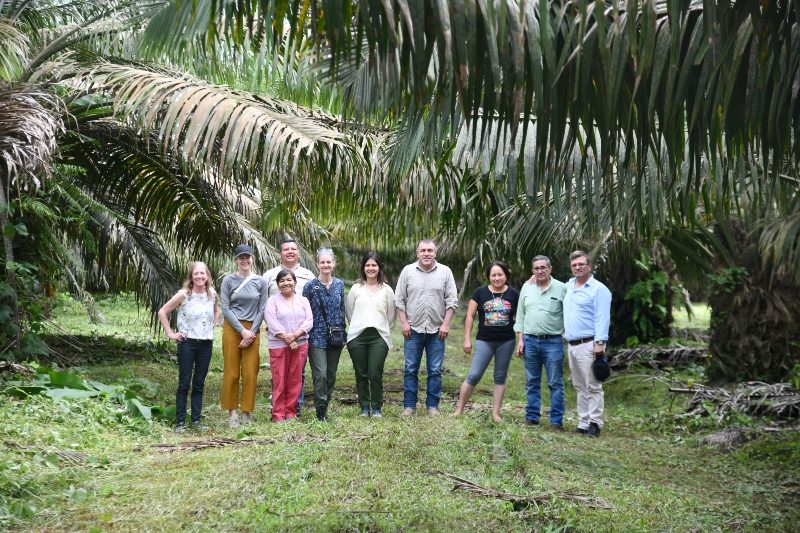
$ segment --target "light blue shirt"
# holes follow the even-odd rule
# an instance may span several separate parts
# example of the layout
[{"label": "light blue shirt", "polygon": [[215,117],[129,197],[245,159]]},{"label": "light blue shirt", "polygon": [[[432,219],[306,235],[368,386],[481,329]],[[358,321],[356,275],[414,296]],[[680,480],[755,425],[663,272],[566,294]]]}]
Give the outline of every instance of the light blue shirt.
[{"label": "light blue shirt", "polygon": [[592,276],[586,282],[581,288],[575,288],[575,278],[571,278],[566,285],[566,292],[563,302],[564,325],[565,337],[568,341],[591,337],[596,340],[607,341],[610,321],[611,293],[607,287]]}]

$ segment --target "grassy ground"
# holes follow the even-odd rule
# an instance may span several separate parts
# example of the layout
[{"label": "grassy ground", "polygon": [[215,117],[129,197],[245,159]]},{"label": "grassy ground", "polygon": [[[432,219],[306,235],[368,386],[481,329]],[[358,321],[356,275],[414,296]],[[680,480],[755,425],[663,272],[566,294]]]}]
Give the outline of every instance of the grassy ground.
[{"label": "grassy ground", "polygon": [[678,329],[697,329],[704,330],[708,329],[710,321],[710,309],[708,305],[704,303],[692,303],[692,316],[683,308],[674,308],[674,327]]},{"label": "grassy ground", "polygon": [[[0,427],[5,445],[0,456],[0,501],[8,514],[0,517],[0,527],[17,530],[77,531],[190,530],[260,530],[367,531],[393,530],[632,531],[795,530],[799,516],[800,437],[763,437],[730,454],[699,446],[696,432],[706,421],[691,420],[675,423],[672,414],[681,411],[683,399],[671,397],[657,375],[617,375],[606,386],[606,428],[600,440],[550,431],[546,423],[534,429],[524,426],[524,373],[519,359],[512,363],[503,423],[493,424],[489,415],[491,375],[485,376],[475,395],[472,410],[460,419],[451,418],[456,393],[470,363],[460,349],[461,330],[453,331],[447,351],[442,417],[401,418],[402,356],[399,334],[387,362],[385,418],[379,421],[357,417],[352,366],[343,353],[330,423],[318,423],[307,410],[298,423],[270,424],[268,404],[269,370],[260,372],[256,423],[244,432],[226,429],[218,403],[222,365],[218,339],[206,389],[205,413],[211,429],[206,432],[175,436],[168,425],[131,418],[108,400],[53,401],[40,396],[20,402],[0,395]],[[137,316],[135,301],[125,296],[98,302],[108,322],[98,327],[89,326],[79,306],[64,299],[56,312],[58,328],[100,340],[111,334],[129,343],[105,362],[81,365],[80,372],[100,381],[138,383],[154,403],[173,403],[177,368],[148,335],[149,318]],[[459,489],[444,474],[453,474],[492,490],[526,496],[543,496],[541,504],[525,505]],[[213,449],[162,452],[151,444],[175,444],[227,437],[239,443]],[[568,385],[568,429],[574,428],[574,392]],[[130,351],[130,342],[145,348]]]}]

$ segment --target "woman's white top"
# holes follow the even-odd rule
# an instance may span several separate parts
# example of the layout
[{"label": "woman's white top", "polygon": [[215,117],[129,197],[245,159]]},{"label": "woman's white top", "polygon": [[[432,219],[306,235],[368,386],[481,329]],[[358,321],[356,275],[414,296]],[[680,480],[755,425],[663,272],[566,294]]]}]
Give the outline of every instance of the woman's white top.
[{"label": "woman's white top", "polygon": [[388,284],[382,284],[374,293],[364,283],[357,283],[352,286],[347,296],[346,312],[349,324],[348,333],[348,341],[355,339],[366,329],[371,327],[376,329],[390,349],[392,346],[390,332],[396,317],[395,311],[394,292]]},{"label": "woman's white top", "polygon": [[178,331],[186,334],[187,338],[201,340],[213,340],[214,336],[214,308],[216,296],[213,291],[209,297],[205,292],[198,294],[190,291],[182,304],[178,307],[177,322],[177,327]]}]

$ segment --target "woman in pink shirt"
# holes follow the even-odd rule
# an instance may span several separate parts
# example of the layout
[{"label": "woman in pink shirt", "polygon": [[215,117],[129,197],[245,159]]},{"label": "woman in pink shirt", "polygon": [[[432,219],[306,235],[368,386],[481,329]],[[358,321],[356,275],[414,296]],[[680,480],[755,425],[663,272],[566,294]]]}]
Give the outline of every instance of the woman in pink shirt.
[{"label": "woman in pink shirt", "polygon": [[268,344],[273,387],[272,398],[272,421],[288,420],[297,417],[297,403],[302,384],[302,372],[305,365],[308,352],[308,333],[313,325],[312,312],[308,300],[301,295],[295,293],[296,281],[295,275],[291,270],[283,269],[276,275],[276,283],[280,291],[268,299],[265,310],[265,317],[268,328]]}]

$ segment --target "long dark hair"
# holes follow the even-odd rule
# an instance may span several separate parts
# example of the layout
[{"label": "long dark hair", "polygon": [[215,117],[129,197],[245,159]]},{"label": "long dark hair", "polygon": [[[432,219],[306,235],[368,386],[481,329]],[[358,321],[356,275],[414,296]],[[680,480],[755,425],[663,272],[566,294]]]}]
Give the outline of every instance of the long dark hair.
[{"label": "long dark hair", "polygon": [[376,252],[368,252],[361,261],[361,264],[357,279],[357,282],[362,283],[366,283],[366,276],[364,273],[364,269],[367,262],[371,259],[375,261],[379,267],[379,271],[377,277],[378,284],[382,284],[386,283],[386,277],[384,271],[384,262]]}]

